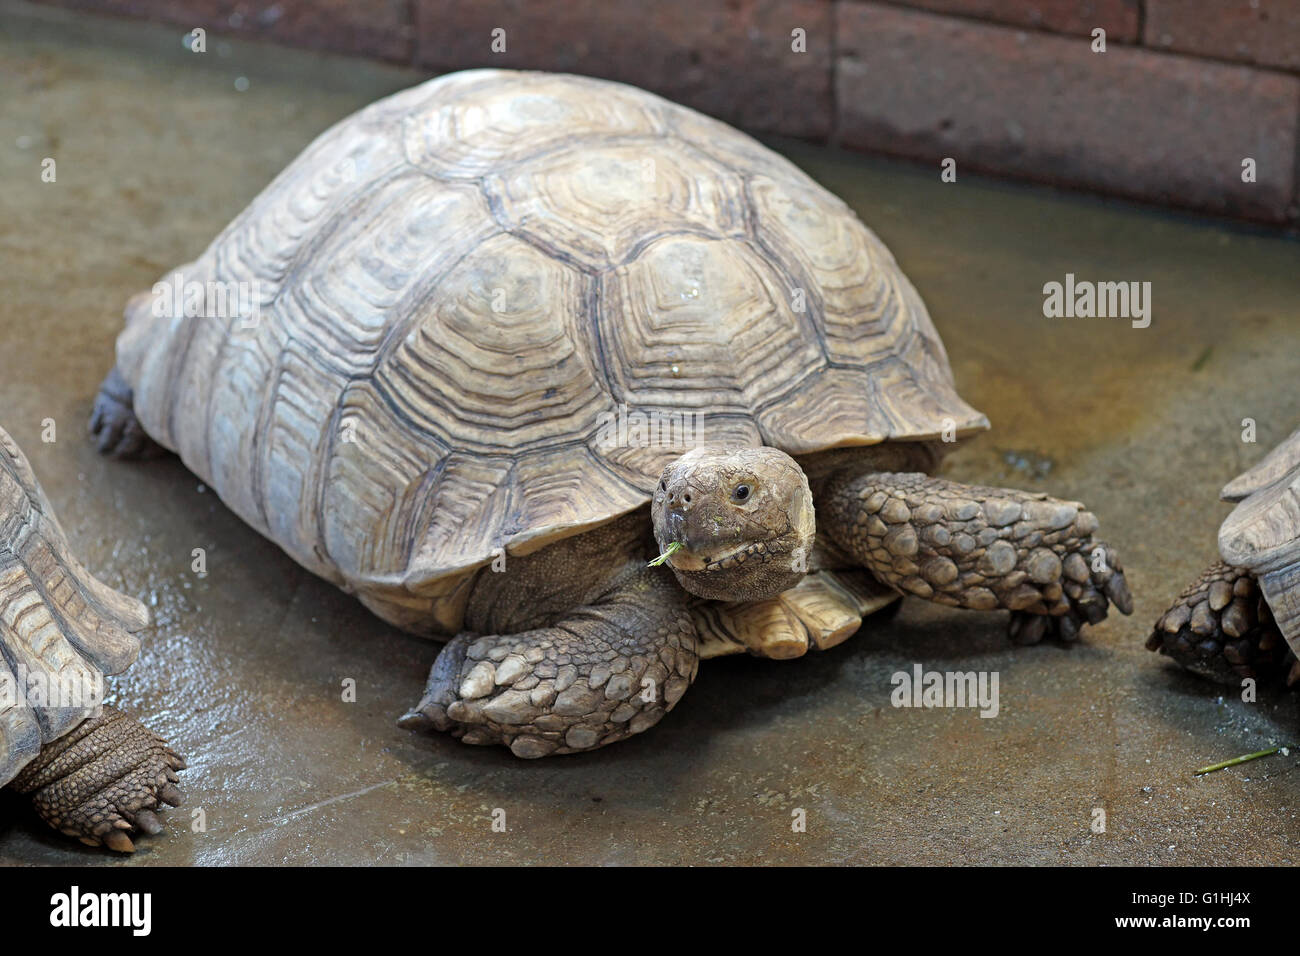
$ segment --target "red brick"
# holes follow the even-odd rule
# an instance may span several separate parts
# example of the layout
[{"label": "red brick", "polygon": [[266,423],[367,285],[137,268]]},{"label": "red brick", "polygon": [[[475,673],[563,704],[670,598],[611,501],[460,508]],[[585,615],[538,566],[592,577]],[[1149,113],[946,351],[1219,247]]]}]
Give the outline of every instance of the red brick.
[{"label": "red brick", "polygon": [[216,35],[252,36],[285,44],[409,63],[413,52],[413,30],[411,0],[366,0],[365,4],[343,0],[281,0],[277,2],[249,2],[245,0],[45,0],[59,6],[102,13],[136,17],[178,25],[183,28],[201,27]]},{"label": "red brick", "polygon": [[[816,138],[828,135],[831,127],[831,0],[657,0],[645,3],[618,3],[604,0],[480,0],[471,5],[454,0],[417,0],[417,61],[438,71],[487,66],[542,69],[592,75],[635,84],[749,129]],[[506,52],[494,54],[490,48],[493,28],[506,30]],[[796,27],[805,30],[807,52],[793,53],[791,34]]]},{"label": "red brick", "polygon": [[[1296,196],[1297,125],[1300,121],[1300,78],[1124,46],[1110,46],[1106,54],[1091,53],[1089,40],[1026,32],[853,1],[837,6],[837,93],[839,137],[845,145],[935,162],[951,155],[961,168],[990,171],[1212,212],[1282,222]],[[1256,159],[1258,183],[1241,183],[1242,158]]]},{"label": "red brick", "polygon": [[1001,23],[1070,34],[1089,35],[1097,26],[1106,29],[1108,41],[1131,43],[1137,41],[1139,30],[1138,0],[888,0],[891,2],[941,13],[971,17]]},{"label": "red brick", "polygon": [[1300,3],[1295,0],[1148,0],[1143,42],[1152,47],[1236,60],[1291,70],[1300,70]]}]

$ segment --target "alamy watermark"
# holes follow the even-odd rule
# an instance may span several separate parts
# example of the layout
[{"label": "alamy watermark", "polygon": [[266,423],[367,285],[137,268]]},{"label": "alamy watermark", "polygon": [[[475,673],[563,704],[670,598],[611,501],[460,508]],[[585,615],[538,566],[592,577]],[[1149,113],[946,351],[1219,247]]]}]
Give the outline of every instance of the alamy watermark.
[{"label": "alamy watermark", "polygon": [[891,694],[891,704],[898,708],[979,708],[979,717],[984,718],[997,717],[999,709],[999,672],[951,672],[925,671],[919,663],[914,665],[911,673],[899,671],[891,675],[891,683],[896,687]]},{"label": "alamy watermark", "polygon": [[210,281],[186,280],[183,274],[178,271],[152,286],[152,312],[155,317],[189,318],[193,317],[239,319],[243,328],[249,329],[257,327],[260,321],[261,291],[259,281]]},{"label": "alamy watermark", "polygon": [[1151,321],[1151,281],[1076,281],[1074,273],[1066,273],[1065,282],[1050,281],[1043,286],[1044,301],[1042,314],[1049,318],[1129,318],[1133,328],[1147,328]]},{"label": "alamy watermark", "polygon": [[0,671],[0,713],[23,702],[31,708],[46,711],[69,709],[82,713],[98,713],[105,696],[105,682],[102,674],[90,670],[74,674],[55,674],[43,669],[29,670],[24,664],[18,664],[13,672],[6,670]]},{"label": "alamy watermark", "polygon": [[149,936],[151,932],[152,894],[147,892],[81,892],[79,885],[73,885],[67,893],[57,893],[51,896],[49,923],[54,928],[129,928],[135,937]]},{"label": "alamy watermark", "polygon": [[634,447],[655,447],[687,450],[702,444],[704,431],[704,413],[699,411],[651,412],[629,411],[625,403],[620,403],[617,412],[611,411],[602,412],[598,417],[597,448],[604,449]]}]

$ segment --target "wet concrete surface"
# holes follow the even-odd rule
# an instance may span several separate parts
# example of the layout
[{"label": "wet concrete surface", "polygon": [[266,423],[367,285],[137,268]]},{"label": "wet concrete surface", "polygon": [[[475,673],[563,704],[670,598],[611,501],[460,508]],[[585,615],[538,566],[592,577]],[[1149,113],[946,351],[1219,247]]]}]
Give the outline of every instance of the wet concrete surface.
[{"label": "wet concrete surface", "polygon": [[[3,3],[0,10],[0,420],[25,449],[85,562],[111,584],[148,601],[157,617],[137,665],[114,683],[116,700],[168,736],[189,758],[186,807],[165,813],[167,832],[125,859],[80,847],[47,830],[16,797],[0,797],[0,862],[15,864],[787,863],[1294,864],[1300,835],[1300,752],[1197,778],[1196,766],[1300,738],[1296,696],[1266,690],[1251,704],[1182,672],[1141,647],[1151,622],[1214,555],[1219,488],[1300,422],[1295,379],[1300,351],[1300,243],[1223,225],[969,178],[942,185],[937,172],[787,143],[783,150],[856,208],[886,241],[931,306],[964,397],[989,415],[995,428],[949,459],[950,478],[1021,486],[1087,501],[1124,560],[1137,603],[1133,617],[1109,619],[1072,648],[1010,646],[1004,614],[963,613],[913,600],[831,652],[785,663],[733,658],[705,663],[695,686],[658,728],[603,752],[535,762],[397,728],[393,720],[417,698],[437,646],[392,630],[247,528],[174,459],[132,466],[98,459],[83,426],[128,297],[194,254],[321,130],[361,105],[421,78],[412,71],[210,37],[206,56],[185,51],[179,31]],[[1070,272],[1082,279],[1151,281],[1154,320],[1145,330],[1118,319],[1044,319],[1041,286]],[[894,709],[890,675],[917,662],[929,669],[998,671],[1002,710],[993,720],[969,710]],[[41,159],[57,159],[57,183],[40,182]],[[191,551],[207,549],[207,575],[191,573]],[[1258,445],[1240,441],[1245,417],[1258,422]],[[57,422],[57,442],[41,442],[42,420]],[[796,808],[807,810],[807,833],[791,831]],[[1105,833],[1091,832],[1095,807],[1105,810]],[[347,678],[356,680],[357,702],[341,700]],[[492,831],[496,808],[505,810],[506,832]]]}]

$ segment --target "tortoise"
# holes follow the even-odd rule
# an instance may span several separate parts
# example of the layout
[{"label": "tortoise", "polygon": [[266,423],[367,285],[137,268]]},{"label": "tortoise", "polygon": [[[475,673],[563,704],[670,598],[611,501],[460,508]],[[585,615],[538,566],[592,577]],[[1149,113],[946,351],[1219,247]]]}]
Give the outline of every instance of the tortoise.
[{"label": "tortoise", "polygon": [[423,699],[399,721],[532,757],[591,750],[650,728],[684,695],[702,659],[740,651],[780,659],[834,646],[858,630],[864,615],[907,593],[956,607],[1012,610],[1016,639],[1076,638],[1081,625],[1132,607],[1121,565],[1082,504],[1016,491],[966,486],[930,476],[946,449],[989,424],[957,395],[945,350],[920,298],[879,239],[847,207],[786,160],[723,123],[624,84],[563,74],[480,69],[442,76],[372,104],[320,135],[192,262],[128,304],[112,370],[97,398],[91,429],[101,451],[125,457],[170,449],[251,526],[396,627],[447,642],[432,665]]},{"label": "tortoise", "polygon": [[54,828],[89,845],[103,845],[123,853],[135,850],[130,832],[158,833],[162,827],[154,811],[163,803],[179,805],[182,795],[175,785],[185,762],[157,735],[134,718],[103,702],[103,676],[122,672],[136,659],[140,646],[136,634],[150,622],[143,604],[99,582],[76,558],[28,461],[12,438],[0,428],[0,784],[30,797],[39,815]]},{"label": "tortoise", "polygon": [[1221,499],[1237,504],[1219,528],[1218,543],[1220,558],[1191,583],[1155,624],[1145,646],[1170,657],[1190,671],[1221,683],[1236,683],[1244,679],[1270,680],[1284,676],[1290,686],[1300,681],[1300,573],[1300,432],[1299,428],[1258,463],[1223,487]]}]

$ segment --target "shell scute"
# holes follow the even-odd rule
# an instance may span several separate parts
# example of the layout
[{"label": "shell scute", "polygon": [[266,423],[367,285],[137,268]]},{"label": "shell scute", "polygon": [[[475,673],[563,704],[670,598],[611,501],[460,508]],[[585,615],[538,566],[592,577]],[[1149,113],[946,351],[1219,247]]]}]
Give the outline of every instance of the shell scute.
[{"label": "shell scute", "polygon": [[636,259],[604,277],[599,332],[616,393],[627,405],[751,413],[799,378],[826,364],[817,339],[805,331],[806,321],[794,312],[786,290],[757,252],[750,245],[689,235],[668,235],[648,245]]},{"label": "shell scute", "polygon": [[605,270],[628,261],[640,247],[667,233],[692,233],[713,237],[745,238],[747,226],[742,178],[721,164],[670,140],[629,141],[620,139],[594,152],[570,151],[551,153],[510,167],[506,172],[487,176],[483,185],[501,224],[559,258],[576,262],[590,271]]},{"label": "shell scute", "polygon": [[1219,542],[1221,556],[1230,564],[1247,567],[1258,573],[1273,571],[1300,562],[1300,429],[1243,477],[1250,479],[1260,486],[1238,504],[1220,527]]},{"label": "shell scute", "polygon": [[610,83],[600,96],[576,96],[572,77],[556,74],[475,70],[440,78],[425,86],[437,90],[435,102],[425,109],[412,110],[401,120],[404,155],[413,166],[441,179],[477,180],[522,160],[556,150],[588,136],[649,136],[663,132],[662,118],[654,103],[629,88]]},{"label": "shell scute", "polygon": [[460,449],[510,456],[530,447],[585,438],[608,401],[602,373],[597,370],[587,340],[588,277],[512,235],[499,234],[473,248],[414,311],[409,330],[381,357],[373,375],[377,387],[416,428]]}]

